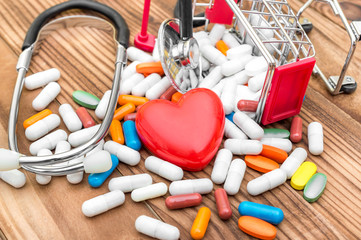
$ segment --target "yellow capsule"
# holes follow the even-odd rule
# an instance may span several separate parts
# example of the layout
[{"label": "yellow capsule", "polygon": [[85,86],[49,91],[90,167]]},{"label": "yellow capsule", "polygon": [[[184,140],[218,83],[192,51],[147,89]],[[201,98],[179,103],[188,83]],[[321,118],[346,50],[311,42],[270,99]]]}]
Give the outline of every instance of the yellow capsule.
[{"label": "yellow capsule", "polygon": [[127,103],[132,103],[136,106],[141,105],[149,101],[149,99],[144,97],[135,96],[131,95],[120,95],[118,99],[118,103],[119,105],[123,105]]},{"label": "yellow capsule", "polygon": [[204,236],[206,232],[208,225],[210,219],[211,213],[210,209],[206,207],[201,207],[203,208],[200,208],[194,221],[192,227],[190,234],[193,239],[202,239]]},{"label": "yellow capsule", "polygon": [[32,116],[24,121],[23,124],[24,129],[28,128],[30,126],[36,122],[52,114],[52,111],[48,109],[44,109],[44,110]]},{"label": "yellow capsule", "polygon": [[317,171],[317,167],[314,163],[307,161],[300,166],[294,174],[291,179],[291,185],[294,189],[299,190],[305,189],[304,188],[307,183],[316,172]]},{"label": "yellow capsule", "polygon": [[114,119],[121,121],[124,117],[126,115],[135,111],[135,105],[132,103],[126,103],[126,104],[122,106],[115,110],[113,118]]}]

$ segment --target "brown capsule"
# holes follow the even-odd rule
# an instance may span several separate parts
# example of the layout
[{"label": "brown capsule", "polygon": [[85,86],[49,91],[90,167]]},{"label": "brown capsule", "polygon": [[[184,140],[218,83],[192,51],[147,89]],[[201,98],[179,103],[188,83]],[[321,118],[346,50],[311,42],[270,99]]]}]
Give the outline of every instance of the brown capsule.
[{"label": "brown capsule", "polygon": [[241,111],[243,111],[256,112],[258,104],[258,101],[248,100],[239,100],[239,102],[237,104],[237,108]]},{"label": "brown capsule", "polygon": [[290,140],[295,143],[297,143],[301,141],[302,139],[302,120],[299,116],[295,116],[292,121],[291,125],[290,134]]},{"label": "brown capsule", "polygon": [[173,94],[177,92],[177,90],[172,86],[168,88],[160,97],[160,99],[171,100]]},{"label": "brown capsule", "polygon": [[79,107],[76,111],[76,113],[81,121],[84,128],[88,128],[96,125],[95,121],[93,119],[86,109],[87,108],[81,107]]},{"label": "brown capsule", "polygon": [[218,213],[219,217],[223,220],[225,220],[229,219],[232,215],[232,209],[231,209],[227,194],[225,190],[221,188],[215,190],[215,197]]},{"label": "brown capsule", "polygon": [[136,113],[131,113],[127,114],[124,118],[124,121],[126,121],[130,120],[135,121],[135,120],[137,113],[135,112]]},{"label": "brown capsule", "polygon": [[190,194],[187,194],[171,196],[167,197],[165,203],[168,209],[177,209],[195,206],[201,204],[202,200],[202,196],[198,193],[194,193]]}]

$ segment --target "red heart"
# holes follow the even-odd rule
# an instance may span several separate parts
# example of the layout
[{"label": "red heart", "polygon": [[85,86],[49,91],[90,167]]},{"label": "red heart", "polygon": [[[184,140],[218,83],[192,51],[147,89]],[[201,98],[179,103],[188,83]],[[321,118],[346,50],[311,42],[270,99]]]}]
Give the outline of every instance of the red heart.
[{"label": "red heart", "polygon": [[218,96],[210,90],[202,88],[198,88],[190,91],[183,95],[179,102],[175,103],[165,100],[160,99],[149,101],[140,108],[137,114],[136,121],[136,127],[139,135],[143,143],[153,154],[178,166],[185,170],[194,171],[200,171],[210,162],[217,151],[222,140],[224,130],[225,116],[222,104]]}]

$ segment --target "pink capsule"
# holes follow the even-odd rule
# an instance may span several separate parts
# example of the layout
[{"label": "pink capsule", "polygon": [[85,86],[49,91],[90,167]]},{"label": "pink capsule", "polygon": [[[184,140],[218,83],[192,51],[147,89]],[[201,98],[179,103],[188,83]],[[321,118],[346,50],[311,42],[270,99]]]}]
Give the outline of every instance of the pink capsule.
[{"label": "pink capsule", "polygon": [[91,116],[84,107],[79,107],[76,111],[76,113],[81,121],[84,127],[84,128],[88,128],[97,125]]}]

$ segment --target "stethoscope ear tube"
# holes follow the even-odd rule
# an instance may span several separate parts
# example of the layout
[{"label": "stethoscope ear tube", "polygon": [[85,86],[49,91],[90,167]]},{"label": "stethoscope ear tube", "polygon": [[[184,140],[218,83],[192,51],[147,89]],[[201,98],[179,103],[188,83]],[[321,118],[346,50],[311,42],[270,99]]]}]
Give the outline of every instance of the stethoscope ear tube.
[{"label": "stethoscope ear tube", "polygon": [[97,2],[81,0],[75,1],[70,1],[59,4],[52,7],[48,9],[42,13],[34,20],[29,29],[26,35],[22,48],[24,50],[29,47],[36,42],[37,37],[41,29],[49,20],[62,12],[72,9],[78,9],[91,10],[101,14],[110,19],[114,25],[116,32],[116,39],[125,49],[128,48],[129,42],[129,30],[127,24],[123,18],[118,12],[111,8],[106,5]]}]

